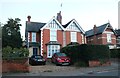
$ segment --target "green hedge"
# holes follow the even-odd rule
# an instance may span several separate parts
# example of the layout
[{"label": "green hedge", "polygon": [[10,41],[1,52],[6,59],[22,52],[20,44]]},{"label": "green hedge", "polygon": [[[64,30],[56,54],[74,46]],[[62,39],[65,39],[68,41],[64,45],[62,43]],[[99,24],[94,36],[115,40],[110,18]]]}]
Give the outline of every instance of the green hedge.
[{"label": "green hedge", "polygon": [[67,54],[71,59],[73,63],[81,61],[89,62],[87,61],[91,60],[100,60],[105,59],[105,60],[110,58],[110,51],[108,47],[109,46],[101,45],[93,45],[83,44],[83,45],[69,46],[67,46],[61,49],[61,52],[63,52]]},{"label": "green hedge", "polygon": [[110,49],[110,54],[111,58],[120,58],[120,48],[118,49]]},{"label": "green hedge", "polygon": [[24,48],[19,48],[21,49],[15,48],[13,49],[9,46],[6,47],[2,49],[2,58],[5,59],[19,59],[28,57],[29,53],[28,49]]}]

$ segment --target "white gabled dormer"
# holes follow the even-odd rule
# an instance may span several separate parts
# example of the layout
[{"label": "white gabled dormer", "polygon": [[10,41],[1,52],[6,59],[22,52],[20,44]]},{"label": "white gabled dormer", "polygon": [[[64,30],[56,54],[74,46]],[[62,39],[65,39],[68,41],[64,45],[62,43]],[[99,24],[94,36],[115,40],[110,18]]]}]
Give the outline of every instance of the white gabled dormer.
[{"label": "white gabled dormer", "polygon": [[70,22],[66,27],[65,31],[73,31],[82,32],[84,34],[85,33],[83,29],[81,27],[77,22],[75,19],[71,20]]},{"label": "white gabled dormer", "polygon": [[64,30],[64,29],[61,24],[57,21],[55,17],[53,17],[47,24],[40,29],[41,30],[45,29],[56,30]]}]

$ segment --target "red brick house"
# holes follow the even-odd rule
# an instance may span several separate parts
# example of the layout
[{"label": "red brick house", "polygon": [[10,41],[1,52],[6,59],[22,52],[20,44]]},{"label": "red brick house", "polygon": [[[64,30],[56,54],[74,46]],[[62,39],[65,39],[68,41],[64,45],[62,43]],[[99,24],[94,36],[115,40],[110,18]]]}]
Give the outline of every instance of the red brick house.
[{"label": "red brick house", "polygon": [[117,35],[117,48],[120,48],[120,29],[116,30],[115,31]]},{"label": "red brick house", "polygon": [[107,24],[104,24],[100,26],[96,27],[96,25],[94,25],[93,29],[86,31],[86,32],[85,35],[86,33],[87,44],[97,44],[104,45],[108,45],[110,49],[117,47],[116,46],[116,33],[112,27],[110,23],[105,23]]},{"label": "red brick house", "polygon": [[75,43],[83,44],[86,43],[85,38],[85,33],[84,31],[75,19],[72,20],[65,25],[62,25],[62,19],[61,12],[57,14],[57,20],[54,16],[49,22],[45,23],[37,22],[31,22],[30,19],[32,17],[28,16],[28,21],[26,21],[26,24],[25,35],[27,47],[29,48],[30,55],[29,56],[38,54],[41,55],[46,54],[47,59],[48,58],[51,58],[54,53],[59,52],[60,52],[60,48],[61,48],[72,42]]}]

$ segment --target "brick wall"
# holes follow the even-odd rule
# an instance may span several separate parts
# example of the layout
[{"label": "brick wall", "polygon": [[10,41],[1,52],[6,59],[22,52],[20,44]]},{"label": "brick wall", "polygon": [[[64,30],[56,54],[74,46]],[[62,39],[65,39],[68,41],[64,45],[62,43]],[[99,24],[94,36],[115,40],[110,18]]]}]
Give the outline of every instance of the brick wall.
[{"label": "brick wall", "polygon": [[82,37],[80,32],[77,32],[77,40],[79,44],[82,44]]},{"label": "brick wall", "polygon": [[62,48],[63,46],[63,31],[61,30],[57,30],[57,40],[61,45]]},{"label": "brick wall", "polygon": [[43,32],[43,46],[42,44],[43,48],[43,51],[47,52],[47,48],[46,43],[48,43],[50,40],[50,30],[48,29],[44,29]]},{"label": "brick wall", "polygon": [[2,73],[13,72],[29,72],[29,68],[28,59],[26,58],[25,60],[24,58],[20,60],[3,60],[2,63]]},{"label": "brick wall", "polygon": [[70,31],[66,31],[65,34],[66,32],[66,45],[70,43],[71,42]]}]

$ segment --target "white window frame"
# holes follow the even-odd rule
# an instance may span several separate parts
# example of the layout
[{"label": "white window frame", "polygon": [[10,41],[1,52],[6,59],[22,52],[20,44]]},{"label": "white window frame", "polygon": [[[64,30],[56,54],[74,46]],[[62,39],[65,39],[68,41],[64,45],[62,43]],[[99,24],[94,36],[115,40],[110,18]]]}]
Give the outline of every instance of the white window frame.
[{"label": "white window frame", "polygon": [[36,32],[32,32],[32,42],[36,42]]},{"label": "white window frame", "polygon": [[47,58],[51,58],[52,57],[54,53],[60,52],[60,45],[48,45],[47,48]]},{"label": "white window frame", "polygon": [[110,43],[112,42],[111,34],[107,34],[107,42]]},{"label": "white window frame", "polygon": [[57,41],[57,30],[50,30],[50,41]]},{"label": "white window frame", "polygon": [[28,31],[28,42],[30,42],[30,33]]},{"label": "white window frame", "polygon": [[81,34],[82,38],[82,44],[84,44],[84,38],[83,34]]},{"label": "white window frame", "polygon": [[77,32],[71,32],[71,42],[77,42]]}]

